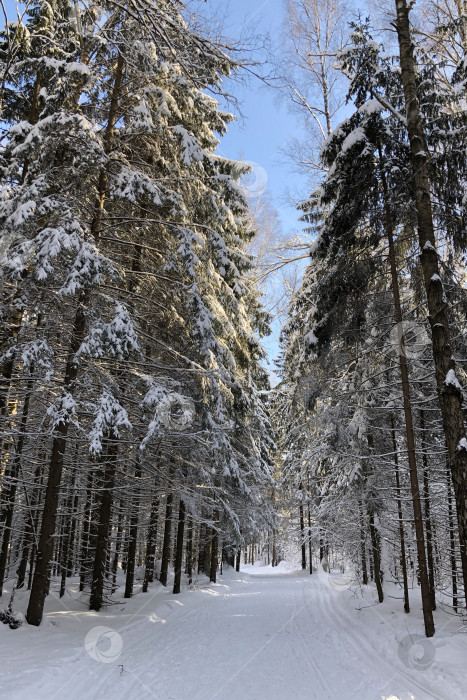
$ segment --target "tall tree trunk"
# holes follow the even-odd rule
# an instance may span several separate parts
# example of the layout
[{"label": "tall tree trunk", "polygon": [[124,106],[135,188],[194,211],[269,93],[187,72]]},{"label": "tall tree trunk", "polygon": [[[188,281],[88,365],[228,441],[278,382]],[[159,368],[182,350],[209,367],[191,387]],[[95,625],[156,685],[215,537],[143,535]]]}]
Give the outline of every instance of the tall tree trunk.
[{"label": "tall tree trunk", "polygon": [[163,586],[167,586],[168,570],[170,558],[171,533],[172,521],[173,499],[173,493],[167,494],[166,503],[165,520],[161,568],[160,577],[160,581]]},{"label": "tall tree trunk", "polygon": [[451,484],[451,474],[448,466],[447,477],[447,487],[448,509],[448,519],[450,542],[450,554],[451,574],[453,609],[457,614],[458,608],[458,597],[457,574],[457,568],[455,542],[454,523]]},{"label": "tall tree trunk", "polygon": [[[309,502],[307,505],[308,533],[308,537],[309,571],[311,576],[313,572],[312,555],[312,549],[311,526],[311,516]],[[274,546],[273,548],[273,558],[274,556]]]},{"label": "tall tree trunk", "polygon": [[[23,548],[21,560],[17,572],[17,579],[16,588],[20,589],[24,586],[28,560],[34,541],[36,534],[36,525],[34,516],[34,512],[40,497],[38,488],[34,488],[32,497],[30,501],[26,492],[26,505],[28,509],[28,514],[23,543]],[[34,478],[34,483],[39,487],[42,474],[42,465],[38,464],[35,471]]]},{"label": "tall tree trunk", "polygon": [[306,542],[304,520],[304,514],[302,498],[303,496],[303,489],[302,484],[300,481],[299,489],[301,498],[299,508],[300,527],[301,541],[301,564],[302,570],[306,570],[307,566],[306,557]]},{"label": "tall tree trunk", "polygon": [[[218,532],[215,526],[212,529],[211,551],[210,570],[209,576],[211,582],[216,583],[217,570],[218,560]],[[215,510],[214,515],[214,522],[218,524],[219,518],[219,512]]]},{"label": "tall tree trunk", "polygon": [[135,471],[135,493],[130,516],[129,538],[127,560],[126,580],[124,598],[131,598],[133,593],[136,553],[137,547],[138,525],[139,506],[140,500],[139,486],[142,473],[139,464]]},{"label": "tall tree trunk", "polygon": [[360,551],[362,571],[362,585],[368,585],[368,577],[367,562],[365,542],[365,529],[364,520],[363,503],[359,501],[360,530]]},{"label": "tall tree trunk", "polygon": [[419,244],[421,252],[420,257],[427,299],[432,336],[432,344],[437,386],[455,496],[458,523],[464,586],[467,592],[467,444],[463,412],[463,397],[461,387],[455,379],[455,363],[452,353],[447,303],[441,279],[434,229],[428,165],[428,151],[418,99],[416,77],[416,65],[410,30],[409,9],[406,0],[395,0],[397,18],[396,25],[399,45],[401,74],[405,100],[408,132],[415,189]]},{"label": "tall tree trunk", "polygon": [[123,527],[121,522],[119,519],[115,540],[115,550],[113,556],[111,569],[112,579],[112,594],[117,590],[117,583],[118,565],[123,535]]},{"label": "tall tree trunk", "polygon": [[400,479],[400,475],[396,434],[393,417],[391,415],[391,431],[393,444],[396,490],[396,497],[398,512],[400,547],[400,560],[403,580],[404,600],[404,612],[410,613],[409,591],[408,587],[407,566],[405,543],[405,538],[402,505]]},{"label": "tall tree trunk", "polygon": [[186,572],[188,580],[188,585],[192,585],[193,573],[193,529],[194,525],[193,520],[190,516],[187,523],[187,536],[186,559]]},{"label": "tall tree trunk", "polygon": [[0,596],[2,595],[3,585],[6,570],[11,539],[12,526],[18,481],[26,432],[26,427],[33,384],[33,380],[29,379],[27,385],[26,394],[23,406],[19,430],[19,435],[13,459],[13,463],[10,472],[11,481],[5,499],[6,503],[3,509],[2,518],[4,525],[2,546],[0,552]]},{"label": "tall tree trunk", "polygon": [[206,531],[207,529],[205,523],[201,523],[199,530],[198,551],[198,574],[204,572],[205,566],[205,545]]},{"label": "tall tree trunk", "polygon": [[78,491],[75,495],[73,505],[73,516],[71,524],[69,543],[68,550],[67,570],[69,577],[73,575],[75,560],[75,545],[78,517],[79,494]]},{"label": "tall tree trunk", "polygon": [[398,347],[399,365],[401,378],[408,460],[415,527],[423,613],[426,637],[432,637],[435,632],[432,611],[432,601],[427,570],[424,531],[418,479],[412,406],[410,392],[410,388],[401,303],[400,296],[393,231],[394,230],[387,183],[383,167],[383,159],[380,145],[378,146],[381,169],[381,179],[382,183],[385,215],[385,231],[388,242],[389,258],[394,306],[395,318],[398,334]]},{"label": "tall tree trunk", "polygon": [[184,533],[185,523],[185,503],[181,497],[179,507],[179,514],[177,532],[175,565],[173,593],[176,594],[180,593],[183,556]]},{"label": "tall tree trunk", "polygon": [[142,592],[147,592],[149,583],[153,582],[154,575],[156,543],[158,523],[159,503],[159,499],[155,490],[152,503],[147,539],[145,563],[145,572],[142,590]]},{"label": "tall tree trunk", "polygon": [[240,572],[241,558],[241,548],[239,548],[237,552],[236,557],[235,568],[236,572]]},{"label": "tall tree trunk", "polygon": [[[41,529],[37,550],[37,557],[30,598],[26,616],[28,623],[37,626],[41,622],[47,589],[47,584],[49,572],[49,563],[52,557],[61,479],[63,468],[69,424],[69,420],[60,420],[54,432],[47,484],[44,501]],[[66,415],[67,411],[66,406],[70,394],[73,394],[74,385],[78,374],[78,363],[76,359],[76,354],[84,338],[86,324],[84,309],[80,304],[75,316],[69,352],[66,365],[62,401],[63,407],[62,411]]]},{"label": "tall tree trunk", "polygon": [[379,603],[384,602],[384,595],[382,585],[381,556],[380,534],[375,524],[375,517],[373,512],[370,512],[369,519],[370,517],[370,534],[372,545],[373,562],[374,572],[374,579],[377,590]]},{"label": "tall tree trunk", "polygon": [[69,569],[69,550],[71,542],[71,534],[73,518],[71,512],[74,499],[73,495],[71,493],[66,502],[65,507],[64,524],[62,533],[63,545],[61,552],[59,561],[61,562],[61,576],[59,598],[63,597],[66,589],[66,578],[71,575],[71,571]]},{"label": "tall tree trunk", "polygon": [[212,541],[213,533],[212,528],[206,527],[204,543],[204,552],[203,556],[204,566],[204,572],[206,576],[210,576],[211,558],[212,546]]},{"label": "tall tree trunk", "polygon": [[91,520],[93,512],[93,482],[94,478],[93,471],[89,469],[86,488],[86,498],[84,510],[83,524],[81,540],[80,582],[79,587],[80,592],[84,590],[85,584],[91,570],[92,562],[90,555],[91,547],[91,529],[92,527]]},{"label": "tall tree trunk", "polygon": [[427,560],[429,583],[432,606],[433,611],[436,610],[436,597],[434,573],[433,540],[433,533],[430,503],[429,482],[428,469],[427,446],[425,435],[425,422],[424,411],[420,410],[420,427],[422,436],[421,440],[423,471],[423,487],[424,509],[426,534]]},{"label": "tall tree trunk", "polygon": [[103,603],[106,565],[109,548],[109,539],[113,497],[113,490],[115,485],[118,445],[117,439],[108,438],[107,443],[107,453],[104,461],[105,463],[100,482],[99,494],[98,519],[96,533],[96,542],[90,594],[90,610],[99,611]]}]

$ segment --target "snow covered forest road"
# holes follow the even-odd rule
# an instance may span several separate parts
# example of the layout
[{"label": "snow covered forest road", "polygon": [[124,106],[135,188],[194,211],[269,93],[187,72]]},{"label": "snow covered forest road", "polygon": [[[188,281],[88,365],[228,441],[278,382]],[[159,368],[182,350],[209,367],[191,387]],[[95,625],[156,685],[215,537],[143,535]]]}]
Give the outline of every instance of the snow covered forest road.
[{"label": "snow covered forest road", "polygon": [[275,570],[248,567],[250,573],[227,571],[217,584],[201,584],[198,589],[175,596],[158,585],[153,594],[140,594],[99,614],[85,611],[75,600],[70,611],[62,609],[57,598],[49,607],[45,624],[36,629],[26,625],[14,632],[0,625],[0,651],[3,662],[0,671],[0,694],[7,700],[95,700],[103,698],[115,700],[280,700],[331,700],[426,699],[460,700],[467,696],[465,669],[467,635],[455,633],[459,621],[439,617],[436,638],[408,648],[408,630],[414,642],[422,631],[421,619],[400,612],[400,600],[380,606],[373,605],[369,589],[361,595],[322,573],[309,576],[301,572],[266,573]]}]

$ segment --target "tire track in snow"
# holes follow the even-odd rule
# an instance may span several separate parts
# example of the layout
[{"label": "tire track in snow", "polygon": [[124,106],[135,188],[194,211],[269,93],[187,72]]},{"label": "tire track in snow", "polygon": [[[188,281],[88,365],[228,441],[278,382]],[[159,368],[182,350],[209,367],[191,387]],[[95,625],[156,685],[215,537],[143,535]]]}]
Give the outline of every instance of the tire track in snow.
[{"label": "tire track in snow", "polygon": [[[294,631],[302,643],[299,648],[302,656],[305,660],[306,664],[314,669],[316,675],[320,682],[321,688],[325,691],[326,695],[321,694],[318,696],[320,700],[324,700],[325,697],[331,700],[334,698],[334,692],[318,664],[313,657],[312,649],[309,650],[310,654],[306,654],[306,650],[308,646],[303,633],[300,627],[300,621],[298,617],[299,612],[306,611],[308,612],[308,605],[310,601],[306,599],[306,592],[309,587],[305,584],[302,584],[302,595],[303,603],[301,607],[293,617],[291,621],[294,622]],[[320,644],[320,640],[315,640]]]},{"label": "tire track in snow", "polygon": [[[287,619],[262,646],[228,677],[216,691],[208,700],[217,700],[224,692],[227,687],[254,661],[274,642],[276,641],[280,634],[296,620],[298,615],[307,608],[308,600],[301,604],[293,603],[294,607],[292,614]],[[313,666],[317,671],[317,675],[321,677],[326,688],[327,692],[331,692],[328,683],[314,663],[313,660]],[[260,582],[261,576],[253,576]],[[279,575],[269,578],[280,579]],[[302,596],[303,594],[303,583],[302,585]],[[311,660],[307,658],[307,663]],[[332,698],[332,695],[327,696]],[[319,697],[324,699],[324,696]]]},{"label": "tire track in snow", "polygon": [[[386,657],[377,653],[374,647],[363,635],[359,635],[355,630],[355,621],[348,615],[343,605],[339,606],[339,611],[338,613],[333,605],[328,591],[321,584],[320,589],[318,594],[322,605],[322,610],[333,626],[338,626],[345,629],[346,635],[352,640],[354,652],[359,655],[363,663],[367,665],[371,662],[382,670],[391,672],[393,678],[402,677],[424,693],[429,698],[433,698],[433,700],[447,700],[446,696],[441,696],[434,692],[432,688],[428,688],[399,666],[393,663]],[[391,627],[388,621],[384,620],[386,626]],[[451,695],[448,700],[455,700]],[[322,596],[324,590],[328,595]],[[384,678],[383,673],[380,678]]]},{"label": "tire track in snow", "polygon": [[[170,644],[170,630],[176,626],[183,625],[186,620],[195,616],[206,618],[209,614],[207,609],[208,601],[204,598],[194,599],[191,608],[182,614],[176,614],[181,606],[172,600],[163,600],[155,596],[156,606],[147,613],[140,612],[129,613],[129,623],[117,618],[119,624],[108,623],[110,627],[122,637],[124,643],[123,652],[117,661],[110,664],[99,663],[90,658],[84,648],[77,661],[79,667],[72,676],[67,668],[66,676],[63,682],[57,686],[57,667],[48,668],[48,674],[53,680],[54,691],[48,693],[49,700],[54,700],[66,692],[67,700],[81,700],[87,696],[91,675],[94,697],[99,698],[107,697],[107,691],[113,677],[118,677],[119,689],[114,684],[112,694],[113,700],[128,700],[137,681],[146,692],[141,698],[148,699],[152,698],[160,700],[160,695],[149,686],[142,678],[147,672],[147,657],[139,653],[141,648],[149,650],[154,643],[157,623],[150,622],[150,616],[155,614],[162,622],[165,607],[170,611],[163,624],[163,632],[167,639],[166,646]],[[102,619],[97,623],[106,626],[106,620]],[[144,601],[144,608],[147,608],[151,601]],[[128,688],[130,681],[132,686]],[[132,660],[136,658],[136,663]]]}]

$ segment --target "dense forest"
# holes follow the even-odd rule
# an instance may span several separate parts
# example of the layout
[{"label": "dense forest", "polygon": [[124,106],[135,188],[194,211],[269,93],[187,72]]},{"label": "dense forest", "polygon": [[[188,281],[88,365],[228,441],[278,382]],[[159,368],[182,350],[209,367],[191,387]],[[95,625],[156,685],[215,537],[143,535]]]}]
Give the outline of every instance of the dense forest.
[{"label": "dense forest", "polygon": [[[435,635],[433,612],[437,606],[461,618],[465,613],[467,582],[467,443],[463,387],[467,382],[466,270],[467,20],[465,0],[396,1],[368,18],[335,0],[289,0],[285,3],[284,37],[277,55],[261,54],[221,38],[193,3],[174,0],[31,0],[11,22],[9,14],[0,38],[1,175],[0,498],[0,617],[13,628],[22,624],[14,594],[28,590],[25,624],[40,625],[49,593],[63,597],[72,581],[93,612],[161,583],[177,594],[200,573],[215,582],[223,566],[239,567],[259,559],[274,567],[296,550],[304,570],[349,572],[360,585],[373,587],[378,604],[385,605],[385,580],[399,586],[401,609],[422,608],[426,637]],[[254,74],[295,113],[307,135],[306,143],[293,143],[288,154],[303,176],[309,194],[296,204],[300,231],[273,235],[274,203],[247,196],[248,164],[220,156],[217,149],[233,118],[232,82]],[[261,342],[279,318],[282,328],[275,375]]]}]

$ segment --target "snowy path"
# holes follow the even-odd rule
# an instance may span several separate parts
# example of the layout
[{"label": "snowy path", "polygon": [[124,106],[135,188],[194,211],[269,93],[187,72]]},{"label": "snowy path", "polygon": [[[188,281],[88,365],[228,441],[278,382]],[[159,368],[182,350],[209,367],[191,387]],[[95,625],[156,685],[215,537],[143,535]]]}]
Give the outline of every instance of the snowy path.
[{"label": "snowy path", "polygon": [[[409,668],[399,642],[407,638],[406,620],[412,635],[421,632],[420,623],[397,612],[401,605],[373,606],[369,595],[363,598],[348,590],[328,585],[324,575],[309,577],[299,572],[270,575],[235,574],[231,570],[217,585],[202,585],[198,591],[186,591],[176,597],[158,587],[155,594],[138,594],[125,605],[120,604],[98,615],[76,607],[70,613],[57,606],[48,615],[48,623],[38,629],[0,630],[0,696],[6,700],[94,700],[101,699],[121,700],[290,700],[358,700],[442,698],[446,700],[460,700],[467,697],[467,634],[453,635],[452,618],[439,624],[437,636],[422,650],[430,663],[424,669]],[[115,630],[100,637],[96,625]],[[86,634],[90,653],[84,648]]]}]

